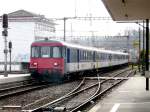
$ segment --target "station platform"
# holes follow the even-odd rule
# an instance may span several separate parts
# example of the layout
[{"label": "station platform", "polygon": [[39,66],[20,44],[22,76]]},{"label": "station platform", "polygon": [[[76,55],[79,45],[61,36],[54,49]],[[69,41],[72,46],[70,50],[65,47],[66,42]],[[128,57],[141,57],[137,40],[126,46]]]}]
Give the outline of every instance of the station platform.
[{"label": "station platform", "polygon": [[21,81],[30,79],[30,77],[31,79],[30,74],[8,74],[8,77],[4,77],[4,75],[2,74],[0,74],[0,84],[8,83],[13,82]]},{"label": "station platform", "polygon": [[101,101],[98,103],[90,110],[87,112],[150,112],[150,90],[148,91],[145,90],[146,86],[145,86],[146,81],[145,77],[141,76],[138,74],[128,80],[112,92]]}]

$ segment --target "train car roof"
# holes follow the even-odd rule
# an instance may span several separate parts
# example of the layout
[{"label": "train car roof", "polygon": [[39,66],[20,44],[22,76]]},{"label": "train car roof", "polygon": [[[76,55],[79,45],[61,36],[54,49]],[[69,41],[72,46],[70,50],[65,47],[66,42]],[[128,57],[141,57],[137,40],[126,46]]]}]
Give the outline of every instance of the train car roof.
[{"label": "train car roof", "polygon": [[94,51],[106,53],[114,54],[127,55],[129,54],[127,53],[125,53],[117,51],[106,50],[98,48],[86,46],[79,45],[72,43],[70,43],[58,40],[50,40],[47,39],[43,40],[39,40],[32,43],[58,43],[62,44],[62,45],[67,47],[70,48],[76,48],[84,50]]}]

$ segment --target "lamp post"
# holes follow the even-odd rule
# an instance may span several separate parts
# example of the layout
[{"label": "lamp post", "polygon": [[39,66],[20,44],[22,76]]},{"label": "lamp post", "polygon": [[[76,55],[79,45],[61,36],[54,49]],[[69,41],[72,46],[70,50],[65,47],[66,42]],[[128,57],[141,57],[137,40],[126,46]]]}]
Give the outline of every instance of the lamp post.
[{"label": "lamp post", "polygon": [[66,22],[67,18],[64,17],[64,41],[66,41]]},{"label": "lamp post", "polygon": [[142,63],[142,72],[143,70],[142,75],[145,76],[145,61],[144,63],[145,55],[145,31],[144,20],[143,23],[143,54],[142,58],[143,56]]},{"label": "lamp post", "polygon": [[141,72],[141,34],[140,25],[139,28],[139,72]]}]

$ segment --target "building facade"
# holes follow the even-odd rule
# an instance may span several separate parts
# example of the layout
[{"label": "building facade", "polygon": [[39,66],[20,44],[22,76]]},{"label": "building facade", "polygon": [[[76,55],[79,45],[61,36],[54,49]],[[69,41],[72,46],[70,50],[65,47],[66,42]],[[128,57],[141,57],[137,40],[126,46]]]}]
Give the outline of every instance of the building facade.
[{"label": "building facade", "polygon": [[[30,46],[33,41],[40,39],[48,38],[54,36],[55,30],[55,24],[53,21],[46,18],[42,15],[35,14],[24,10],[19,10],[8,14],[8,35],[7,40],[12,42],[12,62],[29,62],[30,58]],[[4,62],[4,38],[1,34],[0,37],[0,62]],[[0,23],[2,27],[2,16],[0,19]],[[3,28],[1,27],[0,28],[1,33],[3,30]],[[8,54],[8,63],[9,61],[9,52]]]}]

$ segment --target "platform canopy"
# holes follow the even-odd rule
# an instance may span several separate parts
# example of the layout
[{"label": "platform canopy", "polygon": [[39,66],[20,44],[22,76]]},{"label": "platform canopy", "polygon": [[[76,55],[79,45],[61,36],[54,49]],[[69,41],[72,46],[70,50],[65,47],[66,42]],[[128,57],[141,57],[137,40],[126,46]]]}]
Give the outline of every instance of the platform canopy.
[{"label": "platform canopy", "polygon": [[141,20],[150,19],[150,0],[102,0],[104,4],[114,21],[132,21]]}]

